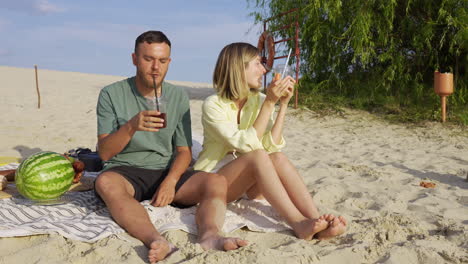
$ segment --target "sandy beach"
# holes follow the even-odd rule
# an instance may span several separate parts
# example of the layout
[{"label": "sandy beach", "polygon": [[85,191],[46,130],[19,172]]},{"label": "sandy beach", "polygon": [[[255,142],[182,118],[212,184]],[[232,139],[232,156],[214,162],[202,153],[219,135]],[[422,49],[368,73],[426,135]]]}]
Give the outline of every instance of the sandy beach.
[{"label": "sandy beach", "polygon": [[[463,128],[431,122],[421,125],[391,124],[365,112],[345,110],[343,115],[321,117],[312,111],[291,109],[287,116],[285,136],[287,145],[284,151],[296,166],[303,177],[321,213],[332,213],[346,217],[349,223],[348,231],[344,235],[329,241],[306,241],[295,238],[290,231],[268,233],[239,230],[228,235],[250,240],[249,246],[232,252],[204,251],[195,242],[197,237],[182,231],[169,231],[163,235],[180,249],[162,263],[372,263],[468,263],[468,133]],[[97,140],[95,107],[100,88],[127,77],[64,72],[39,69],[39,85],[41,96],[41,109],[37,108],[34,68],[29,69],[0,66],[0,156],[24,158],[38,151],[47,150],[62,153],[77,147],[95,148]],[[94,243],[79,242],[56,234],[6,238],[0,238],[0,264],[29,263],[146,263],[147,250],[141,242],[129,236],[119,237],[111,236]],[[190,96],[193,134],[202,135],[201,106],[204,98],[213,93],[212,84],[177,81],[168,81],[186,88]],[[420,181],[436,183],[435,189],[420,187]]]}]

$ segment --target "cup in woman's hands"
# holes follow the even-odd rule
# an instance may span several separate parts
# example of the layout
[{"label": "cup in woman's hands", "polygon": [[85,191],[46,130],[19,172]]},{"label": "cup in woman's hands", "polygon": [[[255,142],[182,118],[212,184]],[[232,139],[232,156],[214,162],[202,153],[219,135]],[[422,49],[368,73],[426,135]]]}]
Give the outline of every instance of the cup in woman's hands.
[{"label": "cup in woman's hands", "polygon": [[[273,67],[273,72],[274,76],[273,77],[273,81],[277,81],[287,76],[295,77],[293,76],[295,72],[293,67],[291,65],[279,64],[278,64]],[[287,92],[283,92],[282,95],[283,96],[287,96]],[[284,76],[283,74],[284,72]]]}]

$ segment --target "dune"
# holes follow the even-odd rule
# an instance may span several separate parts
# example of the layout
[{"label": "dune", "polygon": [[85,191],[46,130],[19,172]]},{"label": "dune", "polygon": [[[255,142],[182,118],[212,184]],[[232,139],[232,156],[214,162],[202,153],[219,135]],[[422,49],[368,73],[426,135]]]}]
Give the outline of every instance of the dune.
[{"label": "dune", "polygon": [[[287,117],[285,133],[287,145],[284,151],[298,168],[321,213],[332,213],[346,217],[349,222],[348,231],[340,237],[327,241],[306,241],[298,239],[289,231],[263,233],[242,229],[229,234],[250,240],[250,245],[235,252],[203,251],[196,241],[196,236],[180,231],[168,231],[163,235],[180,249],[162,263],[418,263],[468,263],[468,135],[464,128],[433,122],[417,125],[388,123],[366,112],[345,109],[343,116],[320,116],[308,110],[291,109]],[[0,66],[0,121],[0,156],[25,158],[41,149],[62,153],[77,147],[95,148],[97,140],[95,107],[100,88],[126,77],[43,70],[39,69],[39,87],[41,94],[41,106],[38,110],[34,69],[19,68]],[[141,242],[127,235],[107,237],[94,243],[85,243],[55,234],[0,238],[0,263],[146,263],[147,250]],[[202,136],[200,117],[203,99],[214,92],[210,84],[178,81],[168,81],[186,88],[190,96],[193,133]],[[419,185],[421,181],[436,183],[435,188],[425,188]]]}]

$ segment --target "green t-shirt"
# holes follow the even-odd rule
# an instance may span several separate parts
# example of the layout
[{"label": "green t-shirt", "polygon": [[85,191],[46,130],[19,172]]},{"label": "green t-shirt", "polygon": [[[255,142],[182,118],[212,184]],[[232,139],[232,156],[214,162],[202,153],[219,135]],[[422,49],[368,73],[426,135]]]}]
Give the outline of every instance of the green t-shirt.
[{"label": "green t-shirt", "polygon": [[[169,168],[175,155],[175,146],[192,146],[191,131],[191,122],[189,100],[187,93],[183,88],[164,82],[162,86],[162,95],[160,99],[164,101],[166,105],[166,118],[167,126],[157,132],[137,131],[124,149],[118,154],[104,163],[104,171],[115,166],[123,165],[149,169],[162,169]],[[97,117],[98,135],[103,134],[109,134],[116,131],[142,110],[149,110],[147,99],[140,94],[137,89],[135,83],[135,76],[127,79],[117,82],[103,88],[100,93],[97,106]]]}]

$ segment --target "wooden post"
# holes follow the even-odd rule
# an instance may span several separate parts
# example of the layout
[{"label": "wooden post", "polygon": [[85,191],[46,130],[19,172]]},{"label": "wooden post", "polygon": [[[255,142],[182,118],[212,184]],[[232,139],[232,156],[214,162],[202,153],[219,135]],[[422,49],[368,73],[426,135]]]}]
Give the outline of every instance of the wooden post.
[{"label": "wooden post", "polygon": [[446,122],[446,96],[440,96],[441,101],[442,121],[442,122]]},{"label": "wooden post", "polygon": [[298,20],[298,15],[296,15],[295,30],[295,47],[296,67],[296,74],[295,79],[296,81],[295,98],[294,108],[297,109],[298,105],[298,101],[299,91],[298,92],[299,85],[299,81],[300,61],[300,51],[299,34],[300,30]]},{"label": "wooden post", "polygon": [[34,65],[35,71],[36,87],[37,92],[38,96],[38,109],[40,109],[41,101],[39,86],[38,81],[38,76],[37,65]]},{"label": "wooden post", "polygon": [[453,92],[453,74],[451,73],[441,73],[435,70],[434,75],[434,87],[435,93],[439,95],[441,100],[442,123],[446,121],[446,97],[452,94]]}]

